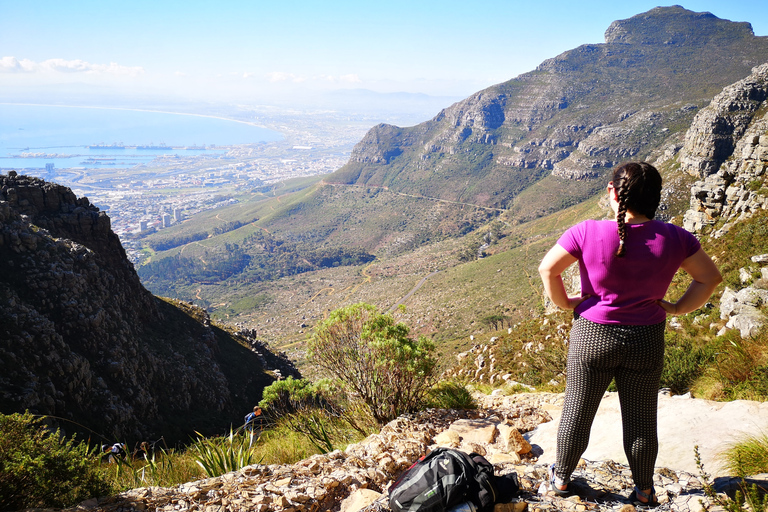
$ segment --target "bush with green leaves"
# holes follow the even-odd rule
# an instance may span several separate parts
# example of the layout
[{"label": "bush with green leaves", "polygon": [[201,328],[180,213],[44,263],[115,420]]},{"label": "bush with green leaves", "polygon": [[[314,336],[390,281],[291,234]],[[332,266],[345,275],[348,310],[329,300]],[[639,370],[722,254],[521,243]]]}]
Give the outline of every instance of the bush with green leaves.
[{"label": "bush with green leaves", "polygon": [[308,407],[316,407],[321,405],[324,400],[322,395],[328,384],[325,380],[314,383],[305,379],[295,379],[290,376],[285,379],[276,381],[264,389],[259,406],[267,410],[271,416],[283,416]]},{"label": "bush with green leaves", "polygon": [[237,434],[231,429],[229,435],[216,438],[206,438],[199,434],[194,443],[190,448],[197,463],[203,470],[208,477],[215,477],[229,472],[238,470],[249,465],[260,463],[262,459],[259,455],[254,444],[254,437],[246,434]]},{"label": "bush with green leaves", "polygon": [[351,429],[363,437],[375,432],[377,424],[373,420],[369,411],[360,401],[348,396],[337,386],[326,378],[316,382],[289,377],[283,380],[275,382],[263,390],[263,399],[258,405],[265,409],[271,420],[286,425],[290,430],[305,435],[315,447],[323,453],[332,452],[335,443],[342,442],[350,437],[342,432]]},{"label": "bush with green leaves", "polygon": [[764,473],[768,473],[768,434],[763,433],[759,435],[751,435],[743,437],[729,446],[720,456],[724,463],[723,465],[731,474],[742,477]]},{"label": "bush with green leaves", "polygon": [[709,345],[700,346],[692,339],[673,332],[666,332],[665,361],[660,383],[661,388],[670,388],[674,393],[681,394],[687,392],[714,359],[714,349]]},{"label": "bush with green leaves", "polygon": [[452,381],[444,381],[437,384],[429,390],[426,404],[428,407],[444,409],[476,409],[477,405],[469,390],[465,386],[460,383]]},{"label": "bush with green leaves", "polygon": [[63,438],[58,430],[53,433],[42,424],[42,420],[27,413],[22,414],[0,415],[0,510],[14,510],[37,507],[65,507],[74,505],[84,500],[108,494],[112,489],[98,469],[100,455],[95,447],[91,448],[86,443]]},{"label": "bush with green leaves", "polygon": [[317,365],[328,372],[346,387],[350,393],[359,396],[370,410],[377,423],[381,425],[404,413],[416,410],[421,407],[432,384],[436,365],[433,343],[424,337],[413,339],[407,326],[396,322],[391,315],[378,313],[376,307],[365,303],[361,303],[334,310],[326,320],[317,325],[309,344],[310,356]]}]

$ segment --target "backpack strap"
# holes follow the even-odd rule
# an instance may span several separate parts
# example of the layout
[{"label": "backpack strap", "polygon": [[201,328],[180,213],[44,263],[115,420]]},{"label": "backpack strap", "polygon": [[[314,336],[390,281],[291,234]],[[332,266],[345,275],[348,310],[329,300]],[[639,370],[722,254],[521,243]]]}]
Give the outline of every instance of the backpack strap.
[{"label": "backpack strap", "polygon": [[471,468],[471,474],[474,475],[474,481],[475,485],[474,494],[469,497],[478,507],[481,512],[492,510],[494,505],[497,501],[498,493],[495,483],[494,469],[493,465],[482,456],[474,452],[469,454],[456,450]]}]

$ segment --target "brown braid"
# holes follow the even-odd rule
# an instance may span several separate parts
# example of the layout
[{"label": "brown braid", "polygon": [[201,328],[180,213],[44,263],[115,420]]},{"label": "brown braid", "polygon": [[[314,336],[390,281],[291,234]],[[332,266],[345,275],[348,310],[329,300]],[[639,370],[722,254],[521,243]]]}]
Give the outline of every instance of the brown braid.
[{"label": "brown braid", "polygon": [[626,203],[627,191],[627,187],[616,188],[618,201],[618,209],[616,217],[620,242],[617,250],[615,254],[618,257],[623,257],[626,252],[625,242],[626,240],[626,227],[625,220],[627,209]]},{"label": "brown braid", "polygon": [[662,180],[658,171],[651,165],[645,162],[629,162],[618,167],[614,170],[612,183],[617,195],[618,205],[616,218],[620,243],[616,253],[616,257],[623,257],[626,253],[626,214],[629,210],[634,214],[644,215],[650,219],[654,218],[656,210],[660,202],[660,196],[662,185]]}]

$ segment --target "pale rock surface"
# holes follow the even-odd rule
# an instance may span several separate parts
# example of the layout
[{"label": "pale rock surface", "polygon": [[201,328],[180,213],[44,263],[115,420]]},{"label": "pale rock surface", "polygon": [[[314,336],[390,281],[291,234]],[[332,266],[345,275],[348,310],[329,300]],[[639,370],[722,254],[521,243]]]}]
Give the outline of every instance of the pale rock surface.
[{"label": "pale rock surface", "polygon": [[[717,402],[680,396],[666,396],[660,393],[658,409],[659,452],[656,463],[657,467],[665,467],[697,474],[693,448],[698,445],[702,460],[707,471],[716,474],[720,468],[716,456],[729,445],[748,433],[754,435],[768,430],[768,402],[737,401],[731,402]],[[595,418],[588,447],[583,457],[588,460],[613,460],[623,464],[628,463],[623,449],[620,408],[617,393],[606,393]],[[548,464],[555,460],[557,426],[562,408],[551,408],[547,410],[555,420],[541,425],[527,437],[529,442],[542,450],[538,463]]]},{"label": "pale rock surface", "polygon": [[464,443],[493,443],[497,433],[496,424],[482,420],[466,419],[468,420],[458,420],[450,426],[450,429],[458,434]]},{"label": "pale rock surface", "polygon": [[381,493],[367,489],[359,489],[353,493],[347,498],[342,501],[340,509],[340,512],[356,512],[365,508],[384,496]]}]

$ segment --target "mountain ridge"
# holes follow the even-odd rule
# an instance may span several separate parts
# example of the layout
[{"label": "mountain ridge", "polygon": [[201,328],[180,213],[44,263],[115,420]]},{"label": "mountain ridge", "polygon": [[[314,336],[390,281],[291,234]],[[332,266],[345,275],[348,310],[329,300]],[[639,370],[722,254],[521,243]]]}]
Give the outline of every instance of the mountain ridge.
[{"label": "mountain ridge", "polygon": [[7,413],[28,411],[52,417],[66,432],[78,432],[89,437],[96,432],[104,441],[131,438],[138,440],[164,436],[170,442],[201,432],[219,432],[238,420],[261,398],[261,390],[275,380],[276,375],[300,375],[287,359],[272,355],[247,333],[236,334],[211,324],[207,312],[190,304],[154,298],[142,285],[117,236],[111,230],[109,217],[83,197],[77,198],[69,188],[12,172],[0,176],[0,412]]},{"label": "mountain ridge", "polygon": [[[431,120],[410,128],[376,125],[355,147],[348,163],[325,180],[329,182],[382,186],[482,205],[509,208],[521,190],[549,174],[568,179],[595,179],[626,158],[645,158],[655,146],[672,143],[697,110],[725,86],[749,74],[751,68],[768,60],[768,37],[755,37],[750,24],[722,20],[709,13],[695,13],[676,6],[656,8],[628,19],[616,21],[606,30],[606,43],[581,46],[542,63],[535,70],[479,92],[441,111]],[[447,172],[464,186],[437,185]],[[713,67],[718,69],[716,76],[708,76]]]}]

